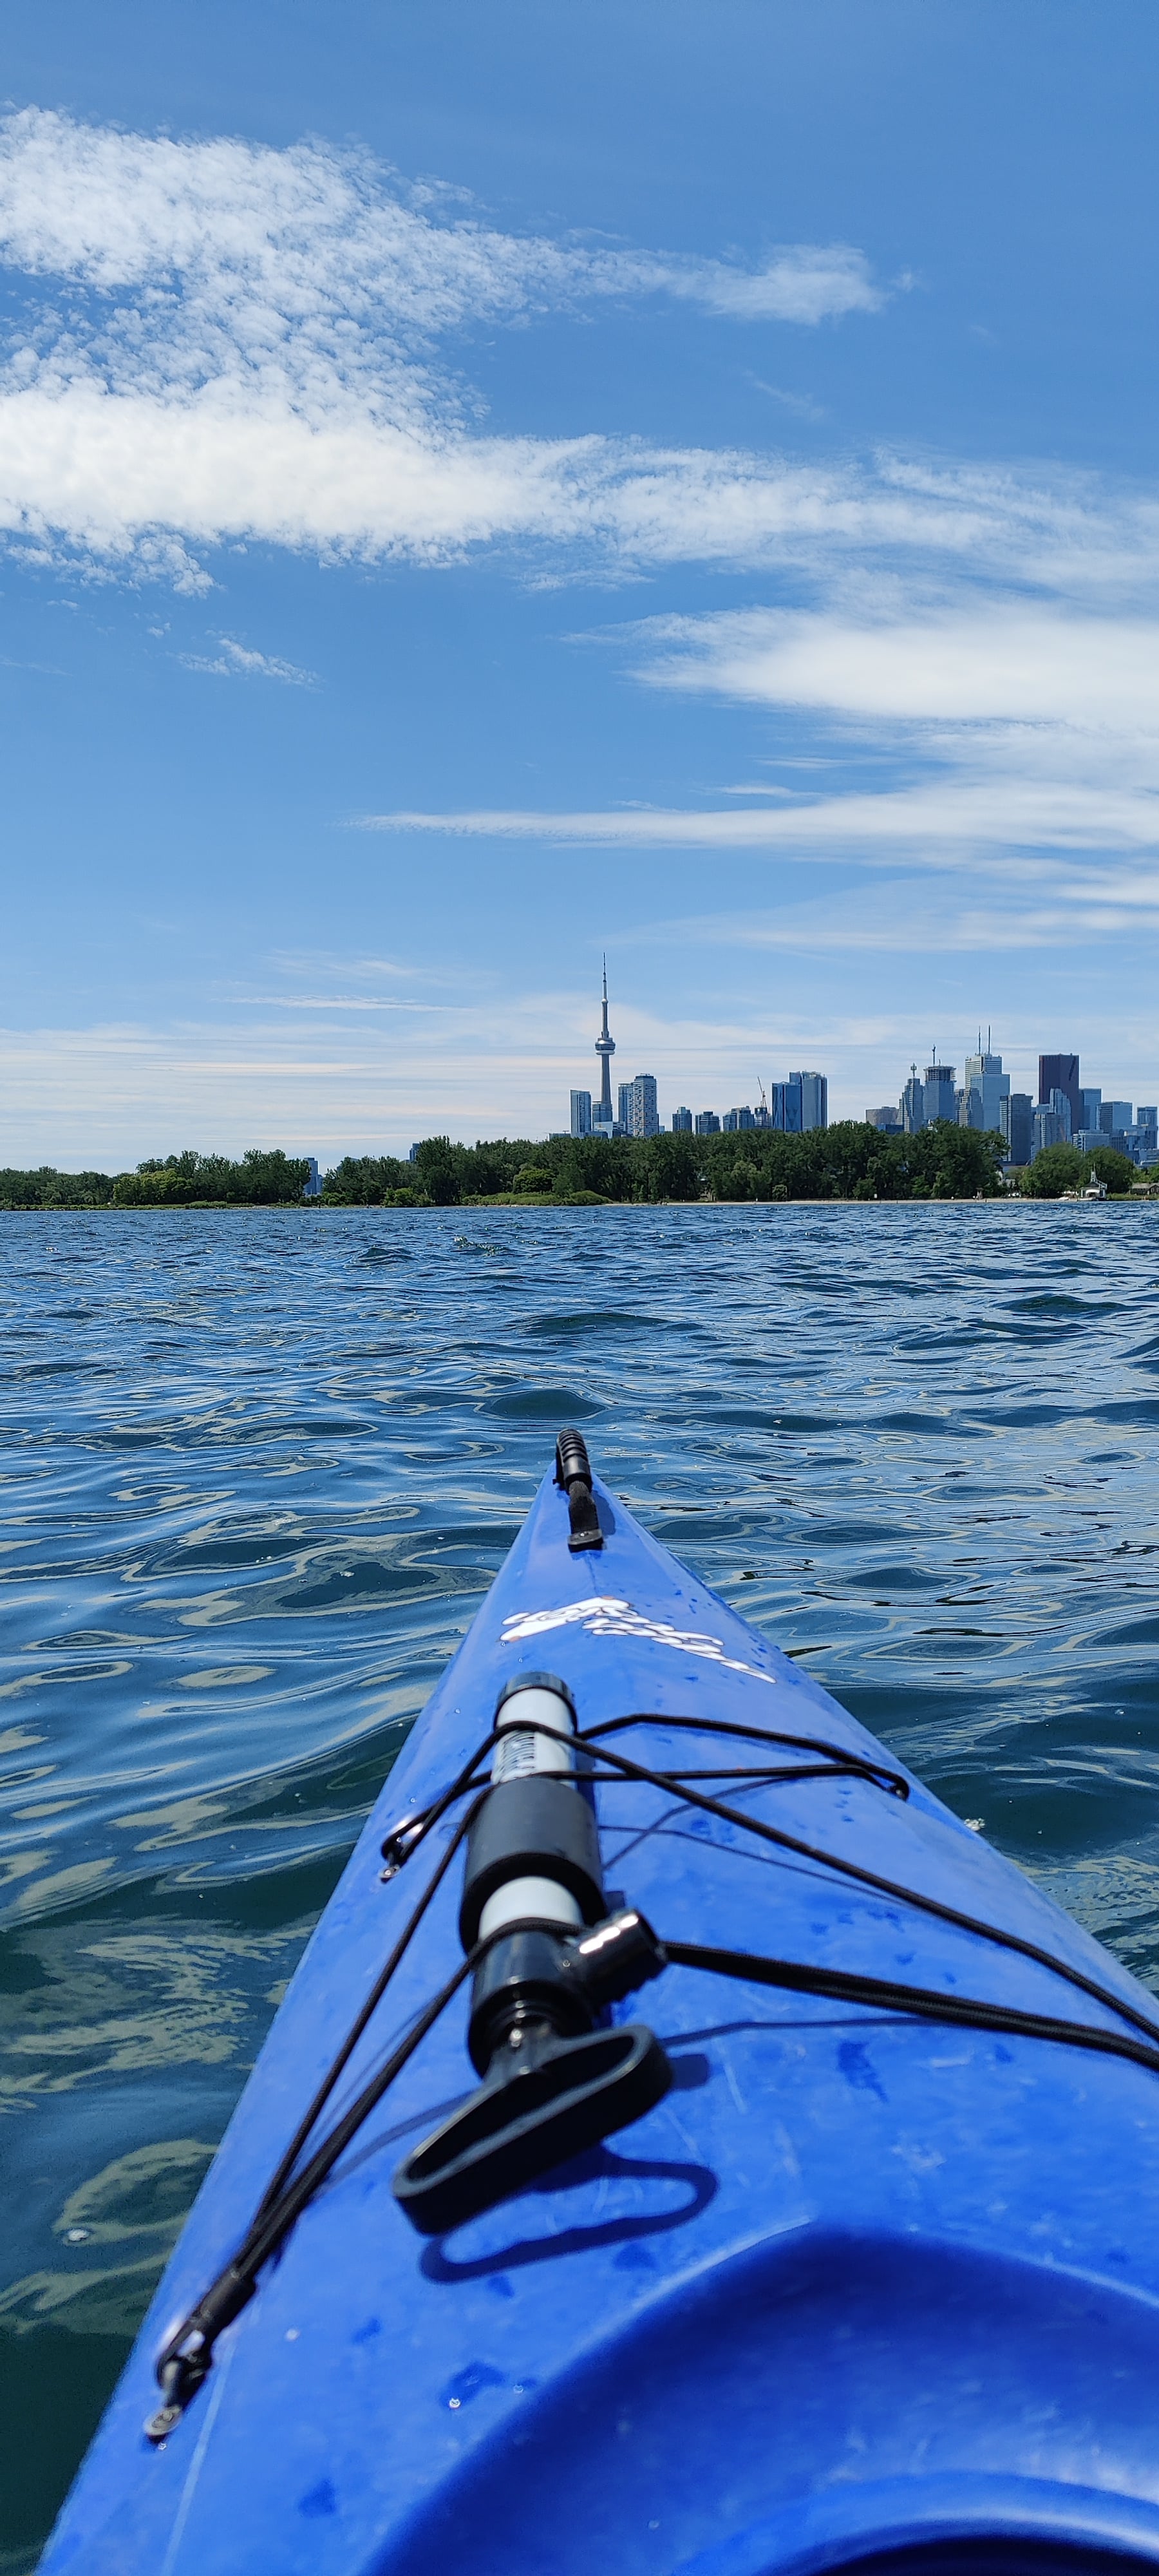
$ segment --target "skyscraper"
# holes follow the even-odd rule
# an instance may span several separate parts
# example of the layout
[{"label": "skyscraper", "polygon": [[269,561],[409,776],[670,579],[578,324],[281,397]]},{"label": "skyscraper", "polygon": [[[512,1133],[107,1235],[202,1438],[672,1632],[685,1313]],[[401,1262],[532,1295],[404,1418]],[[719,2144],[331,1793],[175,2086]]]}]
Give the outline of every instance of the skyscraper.
[{"label": "skyscraper", "polygon": [[573,1137],[582,1137],[591,1134],[592,1118],[592,1100],[590,1091],[572,1088],[570,1096],[571,1111],[570,1132]]},{"label": "skyscraper", "polygon": [[798,1074],[789,1076],[787,1082],[771,1084],[769,1104],[770,1125],[779,1133],[798,1133],[802,1132],[802,1077]]},{"label": "skyscraper", "polygon": [[901,1102],[901,1119],[904,1133],[909,1134],[920,1132],[925,1123],[924,1086],[918,1077],[916,1063],[911,1063],[911,1075],[904,1087]]},{"label": "skyscraper", "polygon": [[671,1124],[672,1133],[690,1133],[692,1129],[692,1114],[686,1106],[681,1105],[673,1112]]},{"label": "skyscraper", "polygon": [[601,1033],[595,1042],[595,1050],[601,1061],[601,1093],[597,1116],[600,1123],[609,1126],[615,1123],[611,1087],[611,1058],[615,1051],[615,1043],[609,1033],[606,964],[605,957],[603,973],[602,1023]]},{"label": "skyscraper", "polygon": [[634,1137],[647,1138],[659,1132],[656,1078],[649,1074],[640,1074],[629,1084],[621,1085],[621,1120],[626,1132]]},{"label": "skyscraper", "polygon": [[979,1046],[979,1051],[965,1058],[965,1088],[959,1110],[959,1124],[986,1131],[1002,1131],[1001,1104],[1010,1096],[1011,1078],[1003,1072],[1001,1056]]},{"label": "skyscraper", "polygon": [[790,1083],[799,1084],[801,1092],[801,1128],[804,1133],[828,1127],[827,1077],[815,1071],[802,1071],[788,1075]]},{"label": "skyscraper", "polygon": [[1057,1085],[1052,1088],[1046,1105],[1059,1121],[1060,1141],[1069,1142],[1073,1132],[1073,1125],[1070,1096],[1064,1089]]},{"label": "skyscraper", "polygon": [[955,1090],[955,1072],[953,1067],[941,1064],[936,1060],[926,1066],[923,1090],[923,1123],[927,1125],[938,1118],[957,1122],[958,1108]]},{"label": "skyscraper", "polygon": [[1079,1056],[1075,1054],[1053,1054],[1039,1056],[1039,1105],[1049,1106],[1051,1091],[1057,1088],[1067,1094],[1072,1131],[1080,1128],[1084,1125],[1083,1106],[1079,1082]]},{"label": "skyscraper", "polygon": [[1033,1104],[1029,1095],[1011,1093],[1000,1105],[1000,1128],[1007,1142],[1009,1162],[1020,1169],[1030,1163],[1033,1150],[1033,1134],[1032,1130]]}]

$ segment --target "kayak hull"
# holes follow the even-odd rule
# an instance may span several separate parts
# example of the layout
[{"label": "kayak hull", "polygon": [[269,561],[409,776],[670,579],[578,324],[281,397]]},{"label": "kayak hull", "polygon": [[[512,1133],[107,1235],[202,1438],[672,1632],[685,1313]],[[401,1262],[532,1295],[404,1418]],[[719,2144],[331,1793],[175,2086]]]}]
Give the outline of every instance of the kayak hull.
[{"label": "kayak hull", "polygon": [[[882,1749],[824,1690],[693,1577],[597,1482],[602,1548],[570,1553],[566,1499],[546,1481],[504,1569],[403,1751],[300,1965],[42,2564],[51,2576],[236,2576],[429,2576],[459,2562],[474,2575],[755,2576],[863,2562],[1004,2567],[1159,2565],[1159,2077],[1140,2066],[1033,2039],[934,2025],[673,1967],[611,2017],[650,2023],[669,2054],[672,2089],[643,2119],[445,2237],[419,2240],[390,2190],[395,2165],[473,2090],[463,1994],[454,2000],[269,2266],[181,2423],[159,2448],[145,2441],[159,2351],[227,2259],[426,1878],[425,1850],[384,1884],[380,1847],[389,1828],[436,1796],[489,1731],[499,1691],[518,1671],[553,1670],[573,1692],[581,1726],[644,1715],[606,1742],[653,1769],[749,1759],[749,1750],[664,1725],[688,1716],[824,1738],[880,1766]],[[1115,2017],[1039,1966],[688,1807],[674,1790],[600,1781],[596,1794],[608,1892],[643,1910],[662,1937],[762,1952],[1115,2027]],[[719,1793],[814,1846],[1038,1943],[1144,2012],[1156,2007],[1120,1966],[907,1773],[908,1800],[849,1774]],[[341,2109],[460,1961],[455,1865],[334,2098]]]}]

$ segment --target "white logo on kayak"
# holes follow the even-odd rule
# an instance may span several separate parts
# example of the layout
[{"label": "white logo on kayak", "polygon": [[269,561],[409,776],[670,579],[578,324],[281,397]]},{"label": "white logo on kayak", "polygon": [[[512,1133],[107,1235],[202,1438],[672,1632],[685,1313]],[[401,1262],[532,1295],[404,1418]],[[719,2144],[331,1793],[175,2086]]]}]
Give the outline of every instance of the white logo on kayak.
[{"label": "white logo on kayak", "polygon": [[682,1631],[670,1623],[651,1619],[636,1611],[628,1601],[612,1596],[600,1596],[554,1608],[513,1614],[504,1621],[502,1643],[506,1645],[527,1641],[562,1627],[581,1625],[588,1634],[633,1637],[713,1662],[775,1686],[775,1677],[748,1663],[728,1655],[721,1640],[700,1632]]}]

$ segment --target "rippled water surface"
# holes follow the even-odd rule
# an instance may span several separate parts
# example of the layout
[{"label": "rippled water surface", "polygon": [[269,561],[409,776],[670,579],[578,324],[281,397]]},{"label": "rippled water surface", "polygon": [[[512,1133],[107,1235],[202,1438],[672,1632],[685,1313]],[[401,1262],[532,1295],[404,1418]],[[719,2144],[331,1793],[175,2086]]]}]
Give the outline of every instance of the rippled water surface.
[{"label": "rippled water surface", "polygon": [[402,1738],[502,1560],[566,1419],[583,1424],[597,1464],[639,1515],[747,1615],[812,1668],[946,1797],[1159,1986],[1159,1477],[1159,1215],[1153,1207],[1016,1206],[137,1214],[0,1218],[3,1319],[0,2012],[5,2217],[0,2295],[0,2570],[29,2569],[300,1950]]}]

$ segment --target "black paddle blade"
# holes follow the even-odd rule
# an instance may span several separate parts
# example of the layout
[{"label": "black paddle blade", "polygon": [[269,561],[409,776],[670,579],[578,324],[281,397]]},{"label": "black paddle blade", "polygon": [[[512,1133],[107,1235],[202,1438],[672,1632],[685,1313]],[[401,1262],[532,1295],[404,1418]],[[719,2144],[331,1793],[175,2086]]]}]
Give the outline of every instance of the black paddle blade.
[{"label": "black paddle blade", "polygon": [[641,2117],[666,2094],[672,2071],[661,2043],[645,2025],[631,2024],[558,2042],[532,2064],[499,2082],[488,2082],[399,2165],[392,2181],[395,2197],[419,2233],[439,2235],[490,2208],[549,2170]]}]

